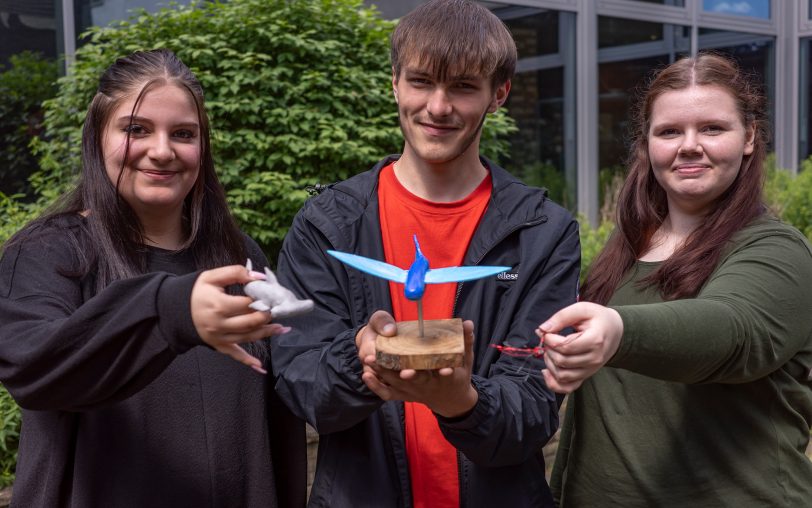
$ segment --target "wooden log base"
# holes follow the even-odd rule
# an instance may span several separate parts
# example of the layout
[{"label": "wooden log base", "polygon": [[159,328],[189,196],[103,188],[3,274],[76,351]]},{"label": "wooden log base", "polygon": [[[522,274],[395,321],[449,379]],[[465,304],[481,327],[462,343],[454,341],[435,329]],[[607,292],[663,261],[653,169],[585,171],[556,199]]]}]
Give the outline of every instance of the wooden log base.
[{"label": "wooden log base", "polygon": [[464,342],[462,320],[458,318],[437,320],[424,320],[424,337],[419,336],[418,321],[397,322],[398,334],[392,337],[378,336],[376,346],[376,361],[382,367],[395,370],[411,369],[420,370],[433,370],[448,367],[459,367],[463,365],[464,353]]}]

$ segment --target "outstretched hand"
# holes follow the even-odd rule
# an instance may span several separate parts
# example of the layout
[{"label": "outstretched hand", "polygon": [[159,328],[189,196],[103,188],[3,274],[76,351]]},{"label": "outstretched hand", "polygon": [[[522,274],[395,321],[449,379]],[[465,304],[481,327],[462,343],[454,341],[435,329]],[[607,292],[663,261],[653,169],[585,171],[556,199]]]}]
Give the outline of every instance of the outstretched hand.
[{"label": "outstretched hand", "polygon": [[[623,332],[623,323],[619,314],[613,309],[592,303],[579,302],[562,309],[538,327],[536,333],[543,341],[545,349],[545,358],[546,369],[541,371],[549,388],[558,393],[572,393],[588,378],[613,357],[619,347]],[[555,334],[566,327],[574,328],[575,332],[566,336]]]},{"label": "outstretched hand", "polygon": [[204,271],[198,276],[191,293],[191,317],[197,332],[203,341],[218,351],[262,373],[266,373],[260,360],[247,353],[239,344],[256,341],[269,336],[287,332],[290,328],[274,323],[269,323],[269,313],[256,311],[249,307],[253,300],[249,297],[226,294],[225,288],[230,285],[246,283],[256,279],[244,266],[234,265]]},{"label": "outstretched hand", "polygon": [[396,334],[396,326],[390,314],[380,311],[373,314],[368,325],[358,335],[359,355],[364,366],[362,378],[368,388],[384,400],[397,400],[423,403],[436,413],[445,417],[457,417],[468,413],[478,402],[478,394],[471,383],[473,360],[474,327],[472,321],[464,321],[463,326],[465,348],[463,366],[455,368],[444,368],[436,370],[420,370],[406,369],[398,371],[381,367],[375,362],[374,336],[381,335],[390,336]]}]

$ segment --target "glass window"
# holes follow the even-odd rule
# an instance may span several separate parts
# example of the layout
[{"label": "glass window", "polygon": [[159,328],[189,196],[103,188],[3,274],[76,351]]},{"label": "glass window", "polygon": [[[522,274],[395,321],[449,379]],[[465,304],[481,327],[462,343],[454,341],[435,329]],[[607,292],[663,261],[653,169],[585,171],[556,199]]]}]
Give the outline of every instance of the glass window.
[{"label": "glass window", "polygon": [[640,2],[659,4],[675,6],[680,7],[684,7],[684,0],[634,0]]},{"label": "glass window", "polygon": [[508,26],[517,44],[519,59],[517,71],[506,106],[508,113],[516,122],[519,130],[511,136],[511,153],[506,165],[507,169],[530,185],[548,188],[551,199],[571,209],[576,208],[575,81],[574,71],[575,39],[575,14],[543,9],[512,6],[492,9]]},{"label": "glass window", "polygon": [[534,8],[514,6],[491,7],[491,10],[508,26],[515,41],[520,59],[540,55],[554,54],[559,52],[559,33],[558,12]]},{"label": "glass window", "polygon": [[766,19],[770,19],[770,0],[703,0],[703,10],[707,12],[719,13],[759,18]]},{"label": "glass window", "polygon": [[809,109],[812,104],[812,39],[801,39],[800,50],[800,77],[799,104],[799,160],[802,161],[812,156],[812,144],[810,136],[812,132],[812,110]]},{"label": "glass window", "polygon": [[[143,8],[150,12],[156,12],[161,8],[169,6],[171,0],[74,0],[74,5],[76,20],[76,32],[77,36],[92,26],[106,26],[115,21],[127,20],[132,10]],[[173,3],[188,4],[189,0],[180,0]]]},{"label": "glass window", "polygon": [[[690,28],[681,26],[604,17],[599,17],[598,23],[599,39],[599,80],[598,84],[599,104],[599,202],[603,204],[605,194],[612,191],[611,186],[613,181],[625,174],[625,164],[631,139],[629,112],[636,98],[636,91],[655,70],[690,52]],[[634,29],[629,28],[629,23],[634,23]]]},{"label": "glass window", "polygon": [[640,43],[656,41],[662,41],[664,38],[664,29],[665,25],[651,22],[627,19],[599,16],[598,21],[598,47],[603,48],[619,46],[625,46]]},{"label": "glass window", "polygon": [[0,1],[0,68],[4,68],[8,63],[10,56],[25,51],[30,51],[41,54],[49,58],[56,58],[59,50],[58,35],[57,30],[58,22],[54,0],[30,0],[26,2]]}]

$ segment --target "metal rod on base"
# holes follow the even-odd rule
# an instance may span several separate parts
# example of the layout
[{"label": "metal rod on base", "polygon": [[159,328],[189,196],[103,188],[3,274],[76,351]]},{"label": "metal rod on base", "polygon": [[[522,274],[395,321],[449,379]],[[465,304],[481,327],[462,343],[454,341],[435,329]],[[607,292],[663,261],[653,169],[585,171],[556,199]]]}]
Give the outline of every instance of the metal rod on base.
[{"label": "metal rod on base", "polygon": [[417,300],[418,312],[418,317],[419,337],[422,338],[424,337],[424,335],[423,312],[422,298]]}]

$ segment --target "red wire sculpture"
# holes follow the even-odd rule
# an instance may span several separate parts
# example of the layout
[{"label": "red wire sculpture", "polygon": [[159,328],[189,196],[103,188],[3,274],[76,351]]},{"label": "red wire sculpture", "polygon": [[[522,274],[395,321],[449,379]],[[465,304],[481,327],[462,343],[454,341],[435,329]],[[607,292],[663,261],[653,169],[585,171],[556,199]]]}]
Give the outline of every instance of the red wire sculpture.
[{"label": "red wire sculpture", "polygon": [[530,348],[522,348],[503,345],[491,344],[490,346],[507,355],[515,357],[534,357],[538,358],[543,356],[545,351],[543,344],[541,341],[538,346]]}]

